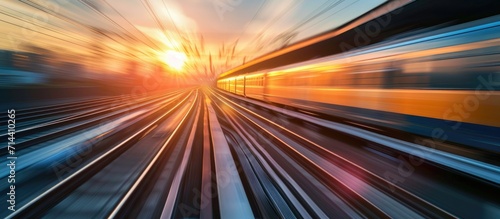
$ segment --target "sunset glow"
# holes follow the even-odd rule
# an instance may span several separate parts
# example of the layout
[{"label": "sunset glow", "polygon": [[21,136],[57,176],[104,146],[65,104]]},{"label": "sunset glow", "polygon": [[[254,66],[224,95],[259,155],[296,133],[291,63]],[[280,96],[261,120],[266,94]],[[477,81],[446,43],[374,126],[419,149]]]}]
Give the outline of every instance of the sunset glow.
[{"label": "sunset glow", "polygon": [[164,54],[161,55],[160,59],[166,64],[170,67],[178,71],[182,70],[183,66],[184,67],[187,57],[184,53],[171,50],[169,50],[164,53]]}]

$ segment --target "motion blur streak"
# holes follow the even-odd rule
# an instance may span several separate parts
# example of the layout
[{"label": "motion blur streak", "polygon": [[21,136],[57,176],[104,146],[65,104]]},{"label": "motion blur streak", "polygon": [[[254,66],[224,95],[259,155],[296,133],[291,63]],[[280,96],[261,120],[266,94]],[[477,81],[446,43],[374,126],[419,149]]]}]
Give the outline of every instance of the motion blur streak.
[{"label": "motion blur streak", "polygon": [[275,0],[205,1],[143,0],[131,1],[109,0],[5,0],[0,7],[0,113],[0,165],[0,190],[6,194],[0,217],[13,218],[369,218],[500,218],[500,79],[500,0]]}]

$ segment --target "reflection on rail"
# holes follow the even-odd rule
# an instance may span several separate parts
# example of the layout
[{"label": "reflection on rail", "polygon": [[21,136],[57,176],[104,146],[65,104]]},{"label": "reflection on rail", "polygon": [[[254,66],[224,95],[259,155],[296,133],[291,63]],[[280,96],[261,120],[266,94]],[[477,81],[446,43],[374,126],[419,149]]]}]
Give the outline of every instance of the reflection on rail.
[{"label": "reflection on rail", "polygon": [[[418,157],[415,151],[416,144],[377,133],[376,129],[368,129],[324,119],[207,87],[180,90],[139,100],[132,107],[124,106],[109,99],[88,100],[88,104],[101,106],[90,113],[85,103],[53,106],[63,112],[73,105],[75,109],[54,121],[46,121],[40,118],[34,118],[23,121],[27,126],[18,133],[27,132],[19,141],[19,155],[24,161],[17,171],[20,183],[16,185],[19,209],[9,216],[5,210],[1,217],[25,218],[38,216],[68,218],[76,214],[89,218],[115,217],[184,218],[218,217],[227,218],[324,218],[328,217],[433,218],[476,217],[493,218],[500,213],[500,205],[498,201],[499,171],[498,166],[458,155],[437,150],[425,152],[424,156]],[[18,114],[27,116],[42,112],[45,108],[32,108]],[[2,181],[3,190],[8,185]]]}]

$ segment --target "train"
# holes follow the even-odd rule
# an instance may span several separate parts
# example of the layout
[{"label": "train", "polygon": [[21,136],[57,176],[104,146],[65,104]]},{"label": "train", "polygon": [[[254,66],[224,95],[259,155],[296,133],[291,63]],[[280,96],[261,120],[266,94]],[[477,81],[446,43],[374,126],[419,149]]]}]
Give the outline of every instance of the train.
[{"label": "train", "polygon": [[355,122],[389,128],[427,137],[437,141],[454,142],[475,149],[485,150],[497,154],[500,150],[500,76],[500,15],[445,27],[381,42],[333,55],[274,68],[217,78],[216,86],[221,90],[245,97],[324,115],[329,115]]}]

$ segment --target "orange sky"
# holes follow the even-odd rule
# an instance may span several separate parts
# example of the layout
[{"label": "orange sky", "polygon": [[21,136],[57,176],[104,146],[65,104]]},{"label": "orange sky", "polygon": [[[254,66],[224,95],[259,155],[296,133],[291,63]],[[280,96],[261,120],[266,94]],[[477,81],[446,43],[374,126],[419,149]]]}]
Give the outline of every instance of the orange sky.
[{"label": "orange sky", "polygon": [[[99,61],[101,67],[113,72],[123,71],[123,65],[129,60],[133,60],[146,66],[161,63],[165,64],[167,69],[185,74],[203,74],[207,71],[215,75],[242,64],[244,60],[248,61],[258,56],[272,51],[283,46],[333,28],[354,18],[380,4],[383,0],[234,0],[52,0],[34,0],[22,2],[11,0],[6,0],[0,7],[0,48],[10,50],[26,50],[27,45],[33,45],[50,51],[55,57],[87,65]],[[170,51],[186,54],[185,65],[180,69],[169,68],[165,54]]]}]

